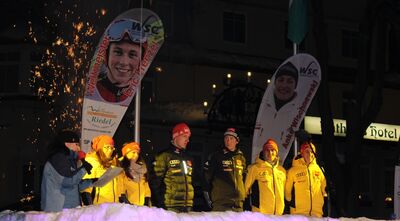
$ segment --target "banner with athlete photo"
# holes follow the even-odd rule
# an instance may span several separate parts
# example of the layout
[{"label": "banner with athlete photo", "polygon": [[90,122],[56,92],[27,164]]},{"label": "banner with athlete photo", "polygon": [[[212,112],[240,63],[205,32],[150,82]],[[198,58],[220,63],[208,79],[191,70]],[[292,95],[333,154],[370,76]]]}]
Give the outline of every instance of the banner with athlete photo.
[{"label": "banner with athlete photo", "polygon": [[309,106],[319,86],[321,74],[320,66],[317,60],[312,56],[308,54],[297,54],[284,61],[278,68],[271,79],[271,83],[268,86],[262,100],[257,117],[253,136],[252,149],[252,162],[254,162],[260,153],[265,142],[269,139],[275,140],[279,147],[278,155],[281,163],[284,161],[290,149],[295,137],[295,133],[299,128]]},{"label": "banner with athlete photo", "polygon": [[113,136],[119,125],[130,103],[136,92],[137,88],[164,41],[164,31],[162,23],[159,17],[153,12],[147,9],[137,8],[124,12],[112,21],[105,31],[101,38],[91,62],[87,79],[82,114],[82,121],[81,148],[87,153],[90,149],[90,144],[93,137],[103,134]]}]

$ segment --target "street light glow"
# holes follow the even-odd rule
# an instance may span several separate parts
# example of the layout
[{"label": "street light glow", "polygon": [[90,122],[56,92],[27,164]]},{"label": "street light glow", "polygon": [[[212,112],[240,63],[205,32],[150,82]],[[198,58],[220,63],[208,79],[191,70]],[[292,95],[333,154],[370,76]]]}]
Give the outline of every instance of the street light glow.
[{"label": "street light glow", "polygon": [[158,72],[162,72],[162,67],[160,66],[158,66],[154,69]]}]

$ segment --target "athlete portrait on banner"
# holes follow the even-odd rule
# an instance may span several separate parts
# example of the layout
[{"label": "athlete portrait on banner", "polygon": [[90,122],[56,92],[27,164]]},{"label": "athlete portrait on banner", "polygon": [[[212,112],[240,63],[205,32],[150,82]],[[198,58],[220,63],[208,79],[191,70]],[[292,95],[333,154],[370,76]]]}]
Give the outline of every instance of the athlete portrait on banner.
[{"label": "athlete portrait on banner", "polygon": [[283,142],[282,142],[287,132],[286,129],[288,123],[293,112],[296,112],[297,94],[296,90],[298,78],[298,70],[290,61],[284,64],[276,71],[275,78],[272,82],[273,84],[271,85],[273,93],[265,99],[266,105],[262,107],[264,107],[264,116],[261,120],[262,124],[267,125],[273,126],[276,130],[269,130],[273,128],[263,128],[260,132],[261,139],[265,140],[272,137],[272,138],[277,140],[280,148]]},{"label": "athlete portrait on banner", "polygon": [[296,89],[298,78],[298,71],[294,65],[290,62],[287,62],[277,71],[274,82],[274,96],[270,99],[274,100],[274,107],[276,111],[278,111],[285,106],[290,102],[293,104],[297,94]]},{"label": "athlete portrait on banner", "polygon": [[252,154],[253,163],[260,151],[264,141],[268,139],[274,139],[277,143],[280,149],[279,156],[280,160],[284,161],[294,139],[294,133],[298,129],[310,103],[319,85],[320,77],[320,68],[318,62],[311,56],[307,54],[299,54],[289,58],[279,66],[271,80],[271,84],[268,87],[265,93],[258,113],[254,132]]},{"label": "athlete portrait on banner", "polygon": [[97,46],[90,65],[86,83],[86,87],[82,111],[82,149],[86,151],[90,150],[90,142],[93,138],[102,134],[108,135],[112,137],[117,129],[128,107],[136,93],[136,90],[140,89],[140,83],[158,52],[164,41],[164,31],[162,23],[159,17],[153,12],[147,9],[139,8],[135,8],[122,13],[115,18],[107,27],[102,36]]},{"label": "athlete portrait on banner", "polygon": [[140,24],[128,19],[123,20],[115,21],[109,28],[106,33],[109,40],[109,45],[106,51],[105,58],[96,82],[96,88],[99,96],[98,99],[102,99],[107,102],[118,103],[123,102],[130,96],[127,92],[131,85],[131,81],[135,73],[145,52],[147,38],[139,32],[134,30],[133,28],[135,24]]}]

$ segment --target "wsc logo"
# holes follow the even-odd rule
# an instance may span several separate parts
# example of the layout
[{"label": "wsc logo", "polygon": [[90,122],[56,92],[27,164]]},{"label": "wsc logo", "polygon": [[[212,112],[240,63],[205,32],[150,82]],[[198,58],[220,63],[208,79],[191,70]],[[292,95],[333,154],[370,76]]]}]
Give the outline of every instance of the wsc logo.
[{"label": "wsc logo", "polygon": [[313,61],[309,63],[306,67],[304,66],[300,67],[300,75],[306,77],[316,77],[318,73],[318,66],[316,62]]}]

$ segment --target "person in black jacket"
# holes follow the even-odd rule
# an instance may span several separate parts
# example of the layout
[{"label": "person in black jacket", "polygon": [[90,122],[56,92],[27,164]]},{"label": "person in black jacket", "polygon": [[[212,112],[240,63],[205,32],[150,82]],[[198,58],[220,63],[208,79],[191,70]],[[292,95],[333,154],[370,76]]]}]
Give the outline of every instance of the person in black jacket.
[{"label": "person in black jacket", "polygon": [[[243,203],[245,198],[245,194],[243,174],[246,167],[246,161],[242,152],[236,147],[239,142],[239,137],[234,128],[228,128],[224,135],[224,148],[210,155],[204,167],[205,176],[204,193],[206,200],[213,211],[236,211],[238,212],[243,211]],[[211,190],[211,197],[208,195]]]},{"label": "person in black jacket", "polygon": [[184,123],[180,123],[173,128],[170,148],[157,155],[153,164],[154,168],[152,179],[150,180],[153,204],[158,207],[177,212],[187,212],[191,211],[193,206],[194,190],[192,183],[192,164],[193,160],[187,155],[185,154],[185,150],[191,136],[191,132],[188,126]]}]

